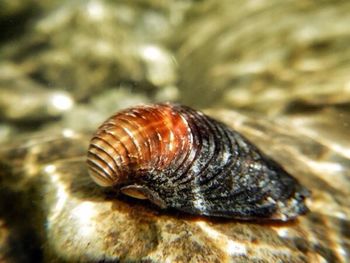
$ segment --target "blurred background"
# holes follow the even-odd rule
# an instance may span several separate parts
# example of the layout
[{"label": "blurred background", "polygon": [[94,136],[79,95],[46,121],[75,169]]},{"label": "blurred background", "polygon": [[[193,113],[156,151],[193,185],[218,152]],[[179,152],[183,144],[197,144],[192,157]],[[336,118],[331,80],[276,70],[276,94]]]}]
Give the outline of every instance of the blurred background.
[{"label": "blurred background", "polygon": [[126,1],[5,1],[0,2],[0,113],[1,117],[0,140],[4,141],[15,134],[50,127],[68,127],[81,130],[94,128],[106,117],[118,109],[139,103],[166,101],[177,101],[197,108],[222,107],[253,112],[269,117],[328,109],[329,120],[348,117],[350,94],[349,2],[345,1],[265,1],[261,0],[241,1],[161,1],[141,0],[130,3]]},{"label": "blurred background", "polygon": [[[293,171],[300,175],[306,170],[315,177],[304,176],[305,183],[320,180],[319,191],[328,195],[315,206],[326,214],[342,220],[345,229],[349,227],[349,209],[348,201],[350,190],[350,1],[221,0],[161,0],[114,1],[110,0],[69,1],[23,0],[1,0],[0,5],[0,144],[0,261],[13,262],[42,257],[42,233],[37,237],[32,233],[45,231],[32,222],[22,223],[23,211],[32,213],[27,201],[30,182],[43,166],[55,161],[83,155],[90,135],[100,123],[116,111],[137,104],[169,101],[178,102],[203,110],[234,126],[272,155],[278,156]],[[349,256],[349,232],[343,232],[341,251],[320,254],[327,259],[344,260]],[[338,199],[331,202],[327,198],[338,194]],[[15,251],[22,251],[14,258]],[[70,141],[78,136],[79,141]]]}]

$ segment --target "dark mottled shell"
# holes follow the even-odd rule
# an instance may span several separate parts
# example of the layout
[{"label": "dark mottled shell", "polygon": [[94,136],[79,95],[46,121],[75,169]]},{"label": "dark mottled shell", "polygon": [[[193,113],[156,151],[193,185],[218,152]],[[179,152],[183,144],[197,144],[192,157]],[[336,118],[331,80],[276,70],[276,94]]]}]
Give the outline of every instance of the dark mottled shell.
[{"label": "dark mottled shell", "polygon": [[91,141],[88,154],[88,164],[90,173],[95,182],[103,186],[115,186],[123,193],[136,198],[147,199],[163,208],[175,208],[189,213],[212,216],[246,219],[263,218],[281,220],[285,221],[293,218],[307,211],[304,201],[305,197],[309,196],[309,191],[299,184],[297,180],[289,175],[283,168],[263,154],[245,138],[222,123],[215,120],[198,111],[185,106],[173,104],[156,104],[139,106],[122,111],[114,115],[101,125]]}]

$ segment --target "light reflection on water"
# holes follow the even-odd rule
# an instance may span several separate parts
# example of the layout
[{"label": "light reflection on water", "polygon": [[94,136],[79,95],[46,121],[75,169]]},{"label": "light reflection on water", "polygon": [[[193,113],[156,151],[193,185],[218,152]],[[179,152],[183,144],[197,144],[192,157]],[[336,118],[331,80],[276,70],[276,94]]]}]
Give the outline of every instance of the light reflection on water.
[{"label": "light reflection on water", "polygon": [[[210,224],[205,221],[192,223],[181,218],[152,219],[140,230],[146,237],[138,235],[136,231],[127,232],[141,248],[142,252],[115,245],[122,242],[112,234],[106,236],[114,242],[116,252],[135,257],[144,253],[160,260],[154,239],[161,244],[159,233],[165,233],[166,219],[176,230],[174,236],[179,236],[177,227],[185,222],[185,232],[191,233],[203,245],[217,243],[220,251],[233,257],[277,255],[281,250],[296,260],[304,259],[346,262],[349,251],[346,244],[350,242],[348,233],[350,210],[348,199],[350,194],[350,94],[349,3],[340,1],[335,6],[326,2],[310,1],[306,3],[278,1],[205,1],[157,3],[153,1],[141,1],[142,3],[100,1],[95,0],[86,2],[26,1],[17,5],[7,0],[0,13],[0,25],[4,29],[0,39],[0,168],[0,260],[15,257],[19,254],[34,258],[44,253],[41,248],[53,244],[63,236],[74,243],[73,233],[54,224],[58,218],[77,223],[86,237],[95,235],[94,223],[100,212],[94,205],[99,198],[99,190],[88,187],[90,196],[73,196],[77,202],[75,207],[66,206],[72,199],[71,193],[86,183],[80,181],[72,186],[67,178],[74,174],[86,175],[84,163],[86,146],[93,130],[107,117],[115,111],[135,104],[162,101],[177,101],[202,109],[238,130],[254,142],[312,190],[313,198],[307,201],[312,213],[300,221],[300,226],[269,226],[263,227],[234,222],[222,232],[219,228],[226,224]],[[122,215],[127,215],[128,206],[117,202],[118,209],[105,202],[103,211],[124,209]],[[128,220],[151,217],[140,206]],[[26,248],[14,246],[9,241],[20,244],[30,236],[35,236],[33,243]],[[258,237],[258,242],[243,240],[251,232]],[[157,235],[147,228],[154,224],[158,226]],[[46,224],[51,231],[49,238],[41,226]],[[242,228],[232,234],[229,230],[242,224]],[[67,255],[79,254],[79,244],[73,244],[78,247],[74,253],[70,250]],[[96,243],[95,247],[100,253],[104,244]],[[60,254],[53,249],[48,248],[50,256]],[[211,247],[205,247],[208,254],[215,255]],[[109,249],[105,258],[113,258],[113,253]],[[22,209],[31,219],[23,220]],[[297,243],[297,239],[307,244],[306,248]],[[178,240],[190,244],[194,239]],[[173,259],[182,254],[174,250]],[[51,191],[55,193],[49,198],[45,195]],[[275,240],[289,240],[281,244]],[[273,232],[278,236],[269,239]],[[48,181],[41,181],[44,176]]]}]

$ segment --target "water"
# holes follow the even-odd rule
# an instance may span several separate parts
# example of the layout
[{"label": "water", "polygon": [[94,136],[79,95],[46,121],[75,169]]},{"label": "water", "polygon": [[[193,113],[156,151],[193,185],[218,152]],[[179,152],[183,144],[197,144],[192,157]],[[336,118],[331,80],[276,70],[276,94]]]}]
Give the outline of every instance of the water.
[{"label": "water", "polygon": [[[349,244],[350,147],[349,140],[350,113],[349,109],[350,93],[350,28],[350,4],[345,1],[309,1],[300,3],[280,1],[175,1],[171,2],[141,1],[137,3],[101,1],[68,2],[3,2],[0,14],[0,26],[3,30],[0,41],[0,168],[0,261],[9,262],[95,261],[102,260],[177,262],[250,262],[254,259],[302,262],[347,262],[350,253]],[[86,148],[91,134],[102,121],[117,110],[137,104],[174,100],[202,110],[221,120],[245,135],[310,189],[313,194],[309,201],[310,213],[289,224],[230,221],[208,218],[192,217],[174,212],[159,211],[147,203],[117,197],[113,191],[104,191],[93,184],[87,175],[85,161]]]}]

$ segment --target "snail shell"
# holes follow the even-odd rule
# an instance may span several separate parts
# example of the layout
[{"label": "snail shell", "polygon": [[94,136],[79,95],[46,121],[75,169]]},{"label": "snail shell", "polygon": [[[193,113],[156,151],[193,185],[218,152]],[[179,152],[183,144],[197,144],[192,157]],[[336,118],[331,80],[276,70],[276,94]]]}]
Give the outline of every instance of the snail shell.
[{"label": "snail shell", "polygon": [[156,104],[138,106],[117,113],[104,122],[98,129],[90,143],[87,162],[92,179],[101,186],[115,186],[124,194],[141,199],[147,199],[161,208],[174,208],[188,213],[219,217],[246,219],[262,218],[286,221],[306,212],[307,208],[304,203],[305,197],[309,196],[309,191],[302,186],[279,165],[261,152],[245,138],[222,123],[213,119],[202,113],[185,106],[174,104]]}]

